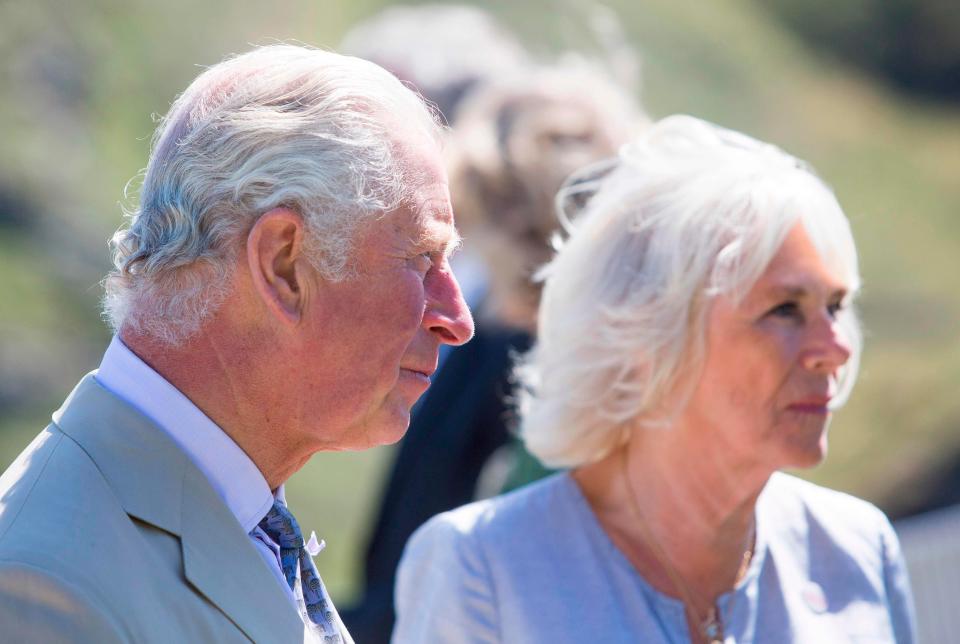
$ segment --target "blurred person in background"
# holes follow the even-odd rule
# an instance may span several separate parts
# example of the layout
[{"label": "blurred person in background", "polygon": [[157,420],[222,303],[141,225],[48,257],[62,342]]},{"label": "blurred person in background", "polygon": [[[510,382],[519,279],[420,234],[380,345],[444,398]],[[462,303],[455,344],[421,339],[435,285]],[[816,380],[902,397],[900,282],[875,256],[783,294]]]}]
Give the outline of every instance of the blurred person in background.
[{"label": "blurred person in background", "polygon": [[459,106],[472,89],[490,79],[495,78],[531,64],[531,58],[518,40],[486,11],[474,6],[450,4],[426,4],[414,6],[395,6],[389,7],[351,28],[341,41],[340,51],[366,59],[383,67],[405,82],[410,84],[428,100],[435,104],[448,123],[455,123]]},{"label": "blurred person in background", "polygon": [[311,559],[321,546],[305,538],[284,500],[284,482],[318,451],[364,449],[398,440],[408,427],[410,408],[430,384],[440,345],[466,343],[474,325],[446,259],[458,240],[439,144],[440,126],[421,98],[373,63],[298,46],[278,45],[253,50],[207,69],[179,96],[157,129],[137,209],[113,240],[115,270],[106,279],[105,311],[116,333],[98,369],[82,380],[46,428],[0,478],[0,640],[20,642],[351,642]]},{"label": "blurred person in background", "polygon": [[[540,288],[530,280],[536,268],[549,258],[550,240],[559,227],[553,205],[556,191],[573,168],[609,156],[645,121],[634,103],[598,65],[572,59],[557,65],[537,65],[518,55],[516,47],[501,48],[509,36],[477,8],[427,6],[389,9],[355,30],[345,39],[345,47],[395,70],[443,107],[453,126],[447,145],[453,204],[465,241],[464,251],[453,258],[454,271],[460,279],[464,268],[467,298],[478,319],[476,336],[469,344],[443,356],[434,387],[415,408],[410,429],[390,469],[363,559],[363,592],[358,604],[342,613],[351,631],[363,642],[388,642],[392,630],[395,572],[406,540],[427,518],[482,496],[498,492],[513,464],[530,462],[518,455],[509,405],[511,356],[530,347]],[[459,88],[470,78],[469,92],[449,92],[432,77],[403,76],[405,69],[434,69],[446,46],[455,48],[443,77]],[[475,44],[469,58],[459,48],[464,38]],[[524,468],[523,479],[536,478],[543,471]],[[390,42],[406,45],[393,54]],[[428,38],[425,30],[440,32],[437,39]],[[449,95],[458,96],[458,102],[446,102]]]},{"label": "blurred person in background", "polygon": [[[598,66],[576,57],[568,57],[563,63],[529,68],[525,73],[491,82],[463,105],[450,148],[451,186],[456,188],[455,209],[460,214],[458,220],[472,250],[488,264],[487,296],[476,309],[480,337],[504,328],[515,336],[507,345],[489,349],[490,354],[502,356],[501,367],[527,348],[535,333],[541,285],[533,275],[551,257],[553,240],[561,228],[555,209],[555,194],[565,179],[576,168],[606,158],[648,122],[635,102]],[[487,497],[549,474],[513,439],[514,417],[511,377],[505,372],[496,385],[501,392],[497,412],[505,432],[496,438],[500,447],[486,460],[475,485],[474,497]]]},{"label": "blurred person in background", "polygon": [[[391,6],[351,28],[341,42],[340,49],[344,53],[369,60],[390,71],[436,106],[447,124],[455,124],[459,107],[471,91],[493,79],[517,73],[534,63],[517,38],[500,24],[487,12],[477,7],[465,5],[424,4],[413,6]],[[488,266],[469,246],[461,250],[450,260],[468,304],[475,308],[486,295]]]},{"label": "blurred person in background", "polygon": [[858,321],[851,304],[860,285],[856,250],[847,220],[830,189],[803,163],[772,146],[690,117],[664,118],[622,150],[614,161],[582,171],[567,184],[560,199],[572,224],[570,237],[547,267],[535,347],[520,366],[522,435],[529,450],[549,466],[573,468],[503,497],[477,502],[432,519],[411,538],[398,573],[396,643],[526,642],[818,642],[871,641],[910,643],[915,639],[910,589],[898,542],[886,517],[871,504],[784,474],[781,469],[816,466],[827,455],[827,423],[853,387],[861,345]]}]

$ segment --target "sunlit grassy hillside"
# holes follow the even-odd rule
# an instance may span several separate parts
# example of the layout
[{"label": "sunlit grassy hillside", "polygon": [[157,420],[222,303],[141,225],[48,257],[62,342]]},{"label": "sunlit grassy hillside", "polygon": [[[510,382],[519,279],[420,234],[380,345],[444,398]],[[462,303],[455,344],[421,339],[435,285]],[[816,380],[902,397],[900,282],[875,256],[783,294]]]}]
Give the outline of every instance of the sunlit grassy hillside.
[{"label": "sunlit grassy hillside", "polygon": [[[753,1],[705,2],[663,0],[609,2],[643,60],[642,100],[653,116],[686,111],[767,139],[810,161],[836,189],[853,222],[860,248],[865,285],[861,306],[869,334],[860,383],[851,404],[835,419],[829,463],[809,475],[816,480],[862,495],[893,509],[923,487],[915,481],[960,448],[960,398],[952,392],[960,378],[960,222],[960,110],[921,103],[880,90],[876,84],[800,43]],[[99,281],[108,265],[105,240],[120,223],[124,184],[145,164],[153,113],[162,113],[200,68],[253,43],[285,38],[334,47],[348,24],[375,11],[381,2],[185,2],[149,3],[144,1],[64,3],[0,3],[0,101],[0,335],[0,465],[6,465],[40,428],[75,381],[95,365],[109,335],[98,318]],[[389,453],[383,450],[357,455],[319,456],[290,482],[290,496],[302,523],[328,540],[319,563],[336,596],[352,593],[352,572],[367,511]],[[545,55],[563,48],[589,46],[583,10],[570,1],[487,4]]]}]

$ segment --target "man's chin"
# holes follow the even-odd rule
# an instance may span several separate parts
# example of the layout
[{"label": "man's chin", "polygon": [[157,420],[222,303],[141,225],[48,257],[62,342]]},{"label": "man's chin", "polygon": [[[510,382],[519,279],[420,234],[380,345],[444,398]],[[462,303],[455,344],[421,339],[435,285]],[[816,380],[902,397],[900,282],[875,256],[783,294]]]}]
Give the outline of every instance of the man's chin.
[{"label": "man's chin", "polygon": [[406,392],[401,393],[394,390],[372,414],[368,414],[362,422],[354,425],[352,429],[340,434],[338,450],[355,451],[373,448],[378,446],[395,444],[405,435],[409,427],[411,419],[411,409],[418,396],[413,396]]},{"label": "man's chin", "polygon": [[367,434],[368,443],[363,449],[395,444],[403,438],[409,428],[411,416],[410,410],[404,405],[399,405],[392,409],[386,418]]},{"label": "man's chin", "polygon": [[407,421],[402,428],[391,432],[387,432],[381,437],[382,439],[376,444],[370,446],[373,447],[384,445],[391,445],[400,441],[405,435],[409,427],[409,416]]}]

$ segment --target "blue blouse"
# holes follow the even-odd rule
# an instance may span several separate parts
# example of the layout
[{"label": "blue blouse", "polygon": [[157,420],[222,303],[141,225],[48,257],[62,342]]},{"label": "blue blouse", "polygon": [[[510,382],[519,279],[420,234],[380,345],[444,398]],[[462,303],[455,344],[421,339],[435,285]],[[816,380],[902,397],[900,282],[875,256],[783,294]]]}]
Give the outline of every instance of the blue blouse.
[{"label": "blue blouse", "polygon": [[[574,480],[564,472],[502,497],[474,503],[437,516],[419,529],[408,543],[397,578],[395,644],[502,643],[511,644],[616,643],[685,643],[690,641],[682,602],[655,591],[637,572],[603,530]],[[886,517],[870,503],[782,474],[774,474],[758,499],[756,547],[749,569],[739,585],[718,600],[727,643],[766,643],[915,642],[915,626],[908,578],[895,533]]]}]

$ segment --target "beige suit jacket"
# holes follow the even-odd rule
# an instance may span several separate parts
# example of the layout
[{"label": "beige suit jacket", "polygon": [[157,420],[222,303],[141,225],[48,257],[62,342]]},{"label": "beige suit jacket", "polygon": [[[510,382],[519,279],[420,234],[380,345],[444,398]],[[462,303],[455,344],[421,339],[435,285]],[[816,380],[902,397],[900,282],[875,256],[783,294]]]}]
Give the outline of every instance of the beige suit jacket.
[{"label": "beige suit jacket", "polygon": [[47,427],[0,478],[0,642],[259,642],[314,642],[314,638],[247,535],[203,475],[163,431],[88,376],[75,389]]}]

